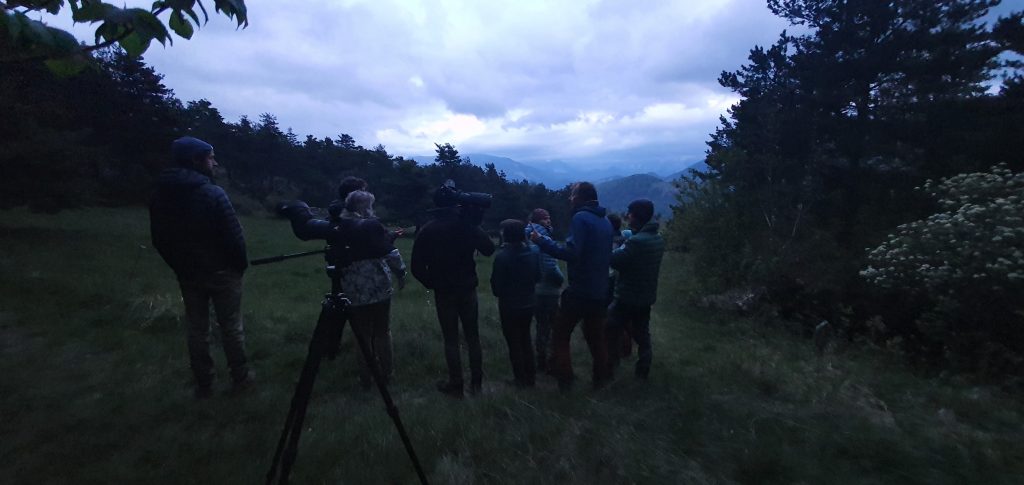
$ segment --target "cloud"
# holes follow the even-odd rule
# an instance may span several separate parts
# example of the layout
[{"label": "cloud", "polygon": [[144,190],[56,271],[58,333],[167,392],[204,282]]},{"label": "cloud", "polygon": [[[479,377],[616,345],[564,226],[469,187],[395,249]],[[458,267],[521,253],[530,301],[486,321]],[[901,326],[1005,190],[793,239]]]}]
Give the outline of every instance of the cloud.
[{"label": "cloud", "polygon": [[[752,45],[772,43],[786,23],[771,16],[762,0],[649,1],[629,2],[610,0],[483,2],[472,0],[369,0],[284,2],[265,0],[248,0],[250,27],[239,30],[224,16],[215,16],[190,40],[179,39],[172,48],[151,47],[146,59],[183,100],[207,98],[230,119],[269,111],[299,135],[333,136],[348,132],[363,146],[383,144],[395,155],[433,154],[434,143],[453,142],[462,153],[490,153],[528,161],[560,159],[577,163],[619,160],[628,157],[656,160],[700,158],[708,134],[718,125],[718,117],[737,98],[716,84],[720,71],[741,67]],[[76,29],[80,38],[91,38],[90,29]],[[149,2],[128,2],[130,6],[148,7]]]}]

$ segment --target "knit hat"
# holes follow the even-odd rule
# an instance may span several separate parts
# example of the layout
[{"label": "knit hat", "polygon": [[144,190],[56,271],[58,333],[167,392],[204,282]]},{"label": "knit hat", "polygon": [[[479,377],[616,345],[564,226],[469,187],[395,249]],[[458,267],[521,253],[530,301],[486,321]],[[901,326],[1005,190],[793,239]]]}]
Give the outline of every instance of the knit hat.
[{"label": "knit hat", "polygon": [[550,218],[550,213],[546,210],[541,208],[537,208],[532,211],[530,218],[530,222],[536,223],[544,219]]},{"label": "knit hat", "polygon": [[176,164],[190,166],[198,157],[203,157],[213,151],[212,145],[193,137],[187,136],[175,140],[172,144],[172,152],[174,160]]}]

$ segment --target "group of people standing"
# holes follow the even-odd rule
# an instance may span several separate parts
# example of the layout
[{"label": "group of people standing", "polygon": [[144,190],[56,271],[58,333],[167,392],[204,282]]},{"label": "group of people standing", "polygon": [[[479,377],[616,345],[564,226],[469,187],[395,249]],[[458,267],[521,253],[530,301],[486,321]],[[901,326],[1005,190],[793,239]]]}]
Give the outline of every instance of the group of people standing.
[{"label": "group of people standing", "polygon": [[[635,376],[647,379],[653,355],[650,333],[650,309],[656,299],[658,275],[665,245],[654,220],[653,202],[641,198],[630,203],[624,218],[630,229],[629,238],[615,233],[603,207],[599,205],[595,186],[587,182],[572,184],[570,199],[573,213],[565,243],[558,243],[551,238],[551,220],[548,210],[535,209],[527,222],[510,218],[501,223],[502,248],[494,257],[490,283],[492,292],[498,299],[499,316],[508,348],[515,386],[533,387],[538,369],[556,377],[562,390],[570,389],[574,381],[570,352],[572,331],[582,320],[584,335],[592,357],[593,386],[598,389],[608,382],[620,360],[624,334],[639,345]],[[470,357],[470,393],[479,392],[483,376],[478,326],[477,282],[474,253],[491,256],[495,245],[480,228],[463,220],[454,206],[420,229],[413,247],[412,274],[434,293],[438,318],[442,328],[449,378],[437,384],[440,392],[461,397],[464,389],[458,326],[460,321]],[[562,290],[564,279],[556,260],[567,261],[568,285]],[[534,319],[537,323],[533,338],[531,329]]]},{"label": "group of people standing", "polygon": [[[655,301],[659,268],[664,249],[651,201],[641,198],[630,203],[624,218],[630,231],[614,231],[592,183],[573,183],[569,202],[573,209],[567,240],[560,244],[551,238],[551,219],[547,210],[535,209],[526,221],[510,219],[501,222],[501,247],[495,256],[496,245],[466,208],[448,200],[434,210],[434,218],[417,230],[410,263],[412,275],[433,293],[437,317],[442,331],[449,377],[438,383],[438,391],[460,397],[464,391],[460,329],[469,354],[469,393],[481,392],[483,377],[475,255],[494,256],[491,283],[511,361],[515,386],[535,386],[537,370],[556,376],[560,389],[570,389],[574,380],[570,356],[571,333],[580,321],[592,358],[594,388],[607,384],[621,356],[622,336],[634,340],[639,346],[635,375],[645,380],[651,368],[650,308]],[[211,180],[216,163],[212,146],[193,137],[183,137],[171,144],[176,165],[163,172],[150,208],[153,245],[178,277],[188,321],[188,348],[198,399],[211,396],[214,372],[209,349],[209,304],[213,303],[235,391],[251,386],[255,378],[246,361],[240,305],[242,275],[248,265],[241,227],[225,192]],[[394,373],[390,321],[390,302],[394,286],[405,287],[406,268],[393,240],[402,233],[388,231],[373,215],[374,197],[363,180],[349,176],[339,186],[339,200],[331,204],[331,221],[316,219],[306,204],[292,204],[282,209],[299,239],[329,239],[346,246],[342,284],[351,302],[350,321],[360,335],[366,336],[372,355],[360,358],[360,383],[370,388],[369,362],[376,362],[386,380]],[[563,276],[556,260],[567,262],[567,279]],[[329,355],[342,336],[338,327]]]}]

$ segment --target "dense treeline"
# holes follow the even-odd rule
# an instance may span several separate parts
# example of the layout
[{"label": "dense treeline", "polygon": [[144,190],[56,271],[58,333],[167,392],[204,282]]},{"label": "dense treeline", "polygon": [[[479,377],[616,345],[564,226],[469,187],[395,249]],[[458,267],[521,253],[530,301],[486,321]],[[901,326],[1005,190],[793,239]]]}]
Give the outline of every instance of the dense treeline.
[{"label": "dense treeline", "polygon": [[319,139],[309,134],[302,140],[289,129],[282,129],[274,114],[263,113],[254,121],[244,116],[237,122],[228,122],[208,100],[182,102],[162,82],[162,76],[140,58],[132,58],[119,49],[99,50],[93,57],[93,66],[72,77],[58,78],[40,62],[6,65],[0,84],[0,126],[5,138],[0,155],[0,207],[26,205],[44,212],[91,204],[145,204],[156,173],[169,162],[170,141],[187,133],[205,139],[215,146],[218,161],[226,171],[219,182],[233,190],[240,211],[271,207],[284,198],[301,198],[322,207],[334,199],[339,179],[352,174],[366,179],[377,197],[377,213],[387,222],[406,225],[421,222],[432,205],[431,194],[448,177],[464,190],[493,193],[493,208],[486,213],[484,226],[495,228],[502,218],[525,217],[532,208],[545,207],[552,211],[556,223],[564,227],[568,218],[567,192],[521,181],[511,181],[490,163],[483,168],[471,164],[449,144],[438,145],[436,163],[422,166],[411,160],[389,155],[383,145],[365,149],[347,134]]},{"label": "dense treeline", "polygon": [[[675,243],[692,251],[698,293],[713,293],[741,287],[763,289],[775,310],[813,326],[825,318],[851,336],[870,334],[933,364],[960,363],[964,369],[1024,375],[1024,262],[1021,252],[1024,224],[1010,213],[1024,214],[1024,187],[1011,175],[1024,169],[1024,86],[1019,55],[1024,51],[1024,29],[1020,12],[991,23],[982,21],[996,1],[958,0],[845,1],[769,0],[768,7],[807,34],[782,33],[774,46],[754,48],[742,69],[721,74],[720,83],[742,96],[712,136],[706,160],[711,172],[680,183],[682,194],[672,230]],[[942,240],[943,249],[919,244],[920,234],[907,225],[945,210],[955,212],[972,200],[954,201],[970,192],[981,192],[987,202],[1001,197],[1009,213],[982,219],[978,210]],[[881,265],[890,270],[911,259],[917,263],[907,271],[946,274],[930,286],[912,278],[886,279],[873,272]],[[965,179],[941,191],[915,189],[961,173],[989,172],[998,164],[1006,164],[980,179]],[[979,249],[990,226],[1008,230],[997,252]],[[915,254],[873,250],[884,242],[921,247]],[[963,276],[973,264],[987,269]],[[965,255],[964,262],[945,253]]]}]

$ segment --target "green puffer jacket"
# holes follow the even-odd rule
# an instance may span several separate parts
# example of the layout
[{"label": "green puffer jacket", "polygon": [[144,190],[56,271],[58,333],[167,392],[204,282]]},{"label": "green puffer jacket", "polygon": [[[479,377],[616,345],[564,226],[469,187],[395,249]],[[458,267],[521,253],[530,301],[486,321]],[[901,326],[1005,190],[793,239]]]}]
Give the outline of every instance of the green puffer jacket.
[{"label": "green puffer jacket", "polygon": [[656,301],[659,270],[665,247],[664,240],[658,232],[659,224],[655,222],[650,222],[626,240],[623,246],[613,251],[611,257],[611,267],[619,272],[614,291],[615,300],[624,303],[641,306],[653,305]]}]

